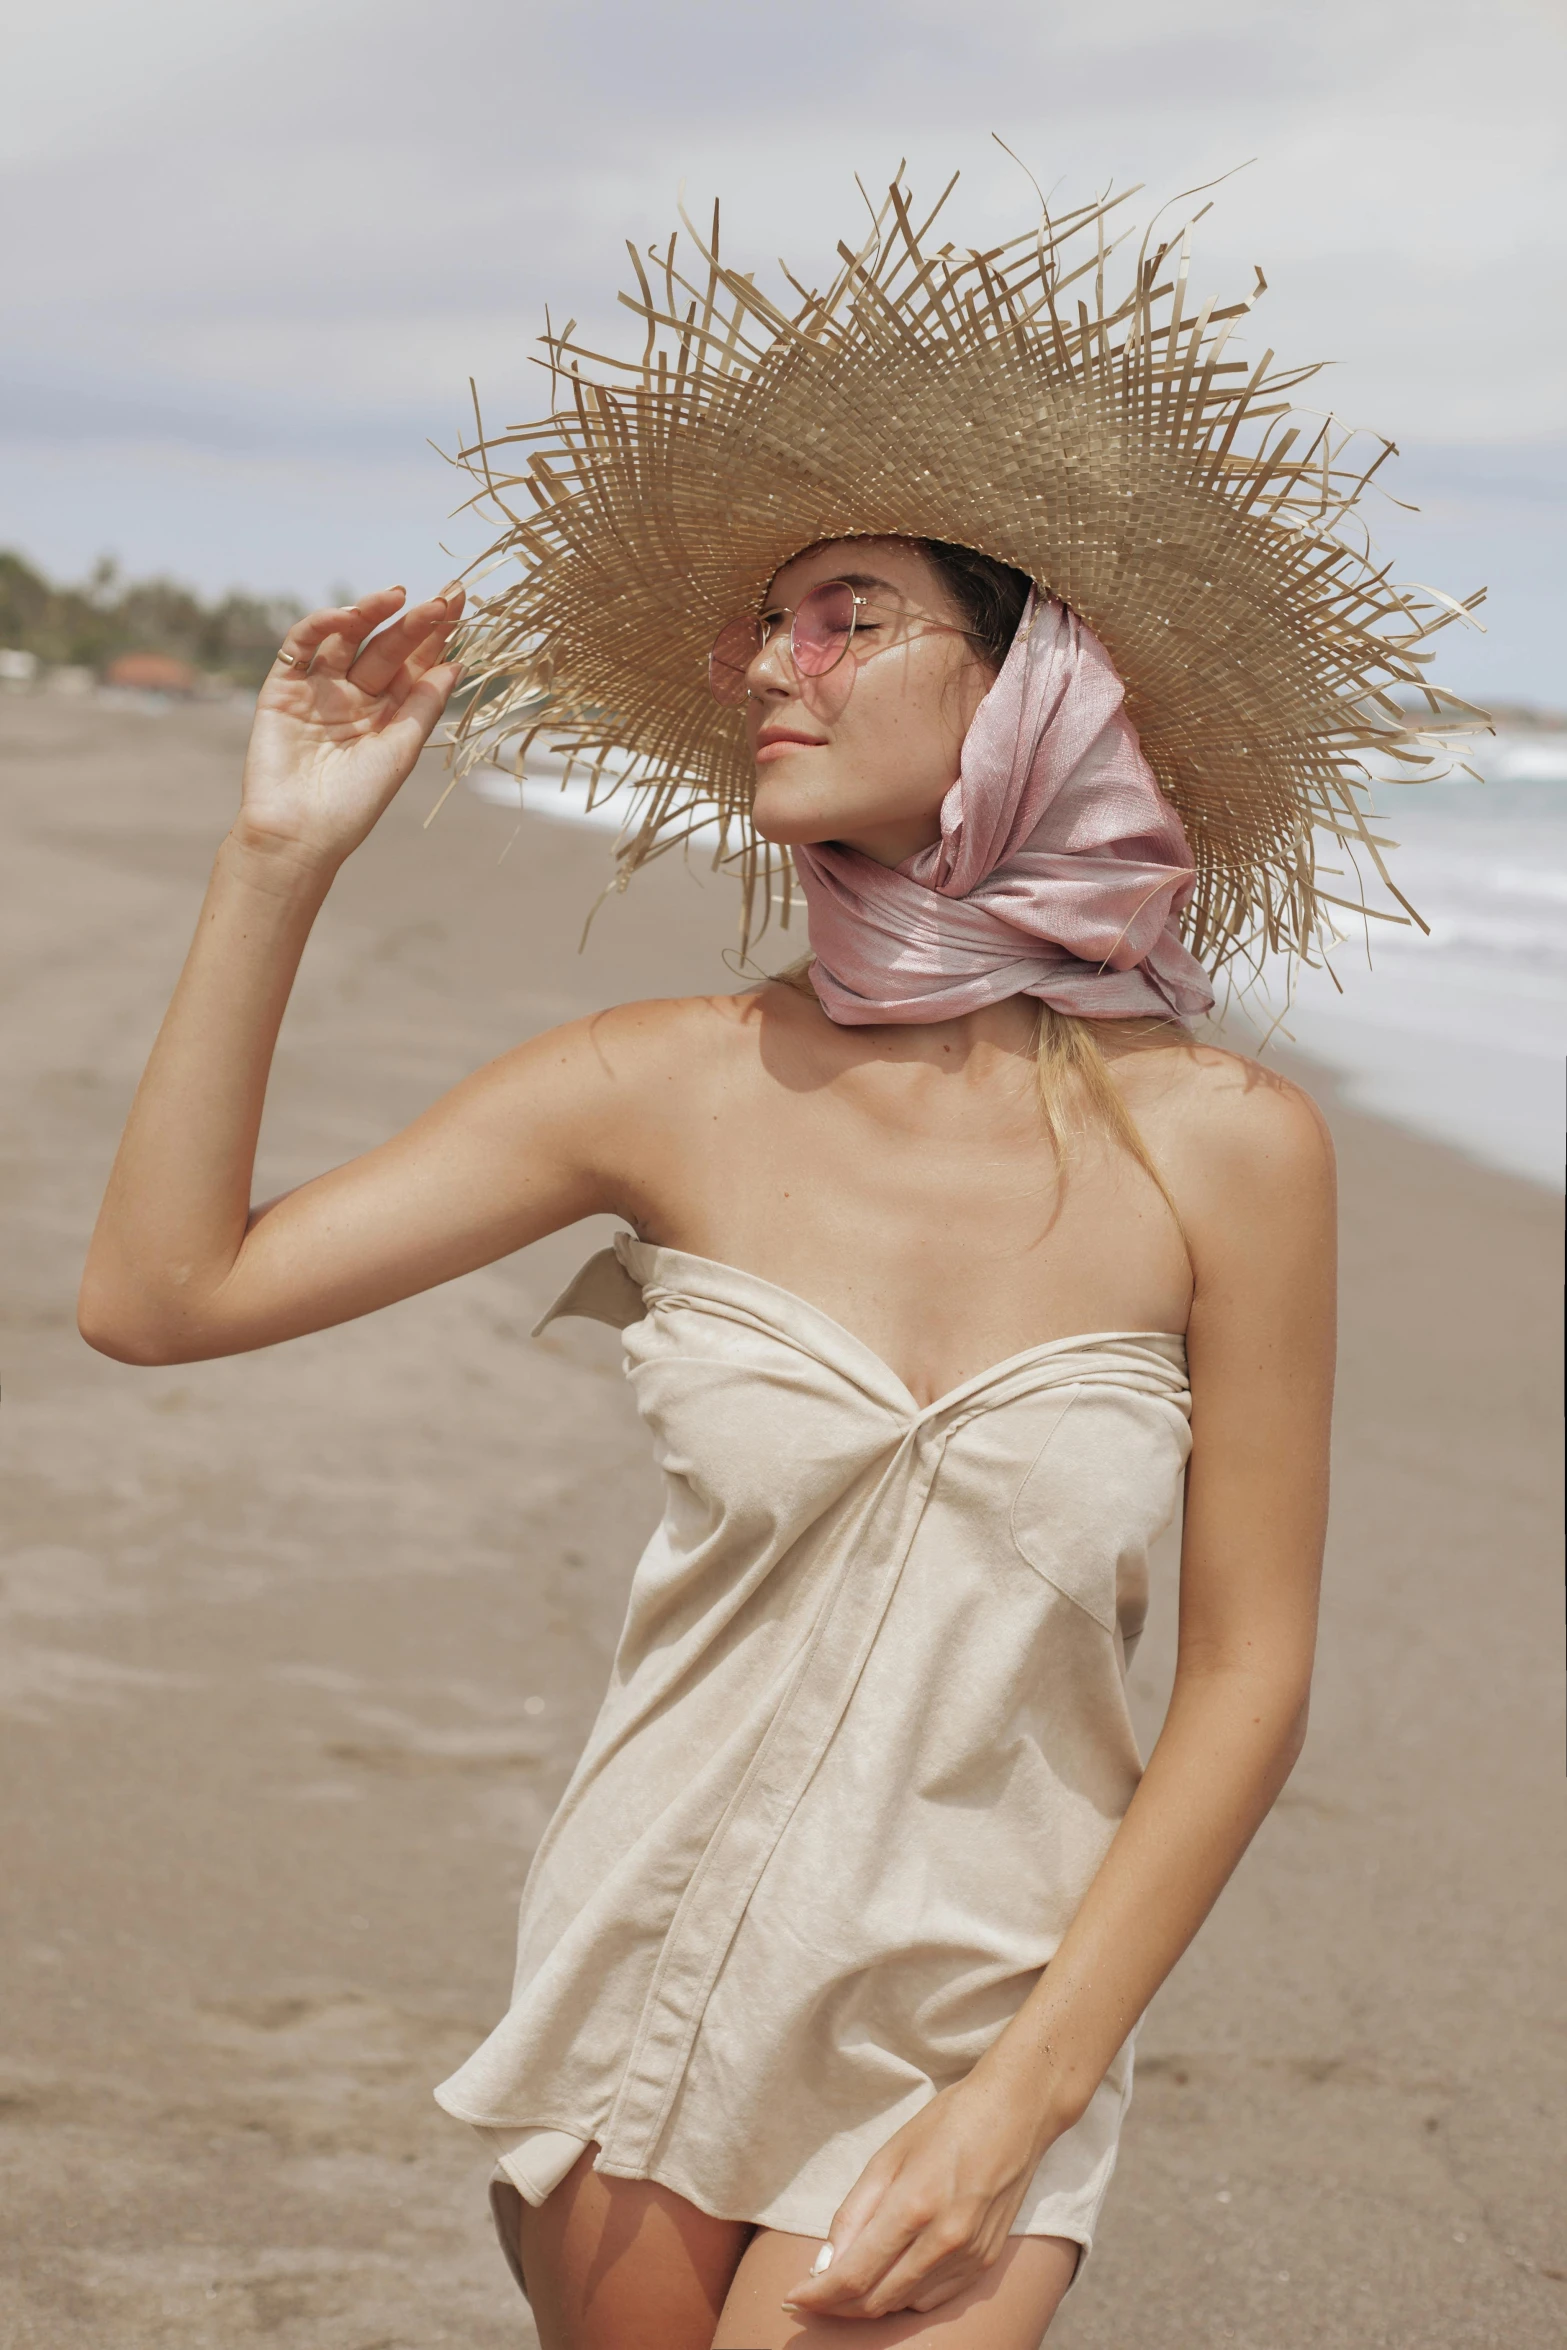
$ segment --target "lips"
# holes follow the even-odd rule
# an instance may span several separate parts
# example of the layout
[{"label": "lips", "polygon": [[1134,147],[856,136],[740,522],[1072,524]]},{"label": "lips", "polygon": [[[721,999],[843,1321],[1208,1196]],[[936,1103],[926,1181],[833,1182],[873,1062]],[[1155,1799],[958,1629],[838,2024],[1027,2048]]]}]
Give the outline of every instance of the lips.
[{"label": "lips", "polygon": [[764,729],[757,737],[755,755],[759,757],[769,750],[781,750],[791,747],[825,748],[822,738],[813,738],[794,731],[782,729]]}]

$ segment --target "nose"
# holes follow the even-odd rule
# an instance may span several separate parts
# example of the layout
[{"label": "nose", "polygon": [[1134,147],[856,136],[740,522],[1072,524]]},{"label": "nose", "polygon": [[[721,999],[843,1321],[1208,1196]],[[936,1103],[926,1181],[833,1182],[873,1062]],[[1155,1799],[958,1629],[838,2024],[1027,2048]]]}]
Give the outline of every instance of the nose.
[{"label": "nose", "polygon": [[745,672],[747,692],[757,699],[789,695],[796,691],[797,683],[788,647],[788,629],[780,623],[772,628],[765,644],[757,649]]}]

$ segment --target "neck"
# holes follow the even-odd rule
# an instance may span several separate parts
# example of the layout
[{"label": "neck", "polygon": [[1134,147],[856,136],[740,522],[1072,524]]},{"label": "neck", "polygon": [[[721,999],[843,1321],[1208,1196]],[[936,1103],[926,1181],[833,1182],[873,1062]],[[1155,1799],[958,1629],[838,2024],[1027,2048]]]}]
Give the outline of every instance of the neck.
[{"label": "neck", "polygon": [[[947,1019],[925,1023],[898,1021],[835,1024],[843,1036],[852,1039],[860,1058],[888,1062],[926,1062],[954,1072],[997,1057],[1031,1059],[1036,1049],[1039,1007],[1033,998],[1020,995]],[[809,990],[809,969],[802,975]]]},{"label": "neck", "polygon": [[836,846],[857,851],[878,864],[890,868],[899,866],[923,849],[935,845],[941,838],[939,815],[913,817],[885,825],[869,827],[851,837],[839,836]]}]

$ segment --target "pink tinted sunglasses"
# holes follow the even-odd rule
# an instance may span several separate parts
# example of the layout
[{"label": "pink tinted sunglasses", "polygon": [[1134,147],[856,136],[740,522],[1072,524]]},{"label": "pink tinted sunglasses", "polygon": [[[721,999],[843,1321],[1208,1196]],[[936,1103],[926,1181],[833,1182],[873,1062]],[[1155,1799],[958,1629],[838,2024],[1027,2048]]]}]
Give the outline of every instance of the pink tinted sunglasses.
[{"label": "pink tinted sunglasses", "polygon": [[738,707],[747,699],[746,675],[753,660],[768,642],[779,621],[790,619],[789,656],[797,676],[814,679],[827,675],[844,659],[852,643],[861,607],[868,601],[845,581],[825,581],[810,589],[793,611],[780,610],[761,616],[742,616],[727,623],[716,638],[708,656],[708,681],[714,697],[725,706]]}]

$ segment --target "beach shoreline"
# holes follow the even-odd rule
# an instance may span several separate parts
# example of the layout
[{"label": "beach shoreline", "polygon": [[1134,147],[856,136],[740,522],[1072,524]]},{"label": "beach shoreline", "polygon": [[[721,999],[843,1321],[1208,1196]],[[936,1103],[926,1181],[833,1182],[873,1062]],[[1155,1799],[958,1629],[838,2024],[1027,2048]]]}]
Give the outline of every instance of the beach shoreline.
[{"label": "beach shoreline", "polygon": [[[234,1361],[137,1372],[91,1354],[73,1332],[73,1290],[103,1174],[234,797],[245,715],[217,705],[146,716],[23,697],[0,700],[10,796],[9,1215],[22,1236],[5,1305],[6,1650],[0,1697],[8,1890],[3,1936],[21,2017],[0,2090],[6,2197],[0,2335],[21,2350],[518,2346],[531,2334],[489,2230],[483,2153],[429,2096],[505,2007],[520,1877],[602,1693],[630,1567],[658,1508],[656,1480],[608,1332],[570,1324],[529,1345],[529,1325],[609,1227],[601,1219],[369,1321]],[[1344,1172],[1344,1337],[1322,1671],[1306,1757],[1209,1924],[1143,2026],[1137,2089],[1100,2246],[1050,2338],[1067,2350],[1181,2350],[1229,2340],[1259,2350],[1547,2350],[1567,2324],[1567,2263],[1555,2215],[1563,1820],[1558,1595],[1559,1202],[1548,1192],[1354,1111],[1319,1067],[1291,1062],[1330,1116]],[[283,1035],[259,1178],[270,1192],[381,1139],[472,1066],[538,1028],[623,997],[733,987],[731,885],[665,859],[579,933],[603,876],[604,834],[454,796],[425,831],[442,778],[429,760],[332,894]],[[1173,1608],[1168,1556],[1133,1680],[1145,1740],[1168,1687]]]}]

